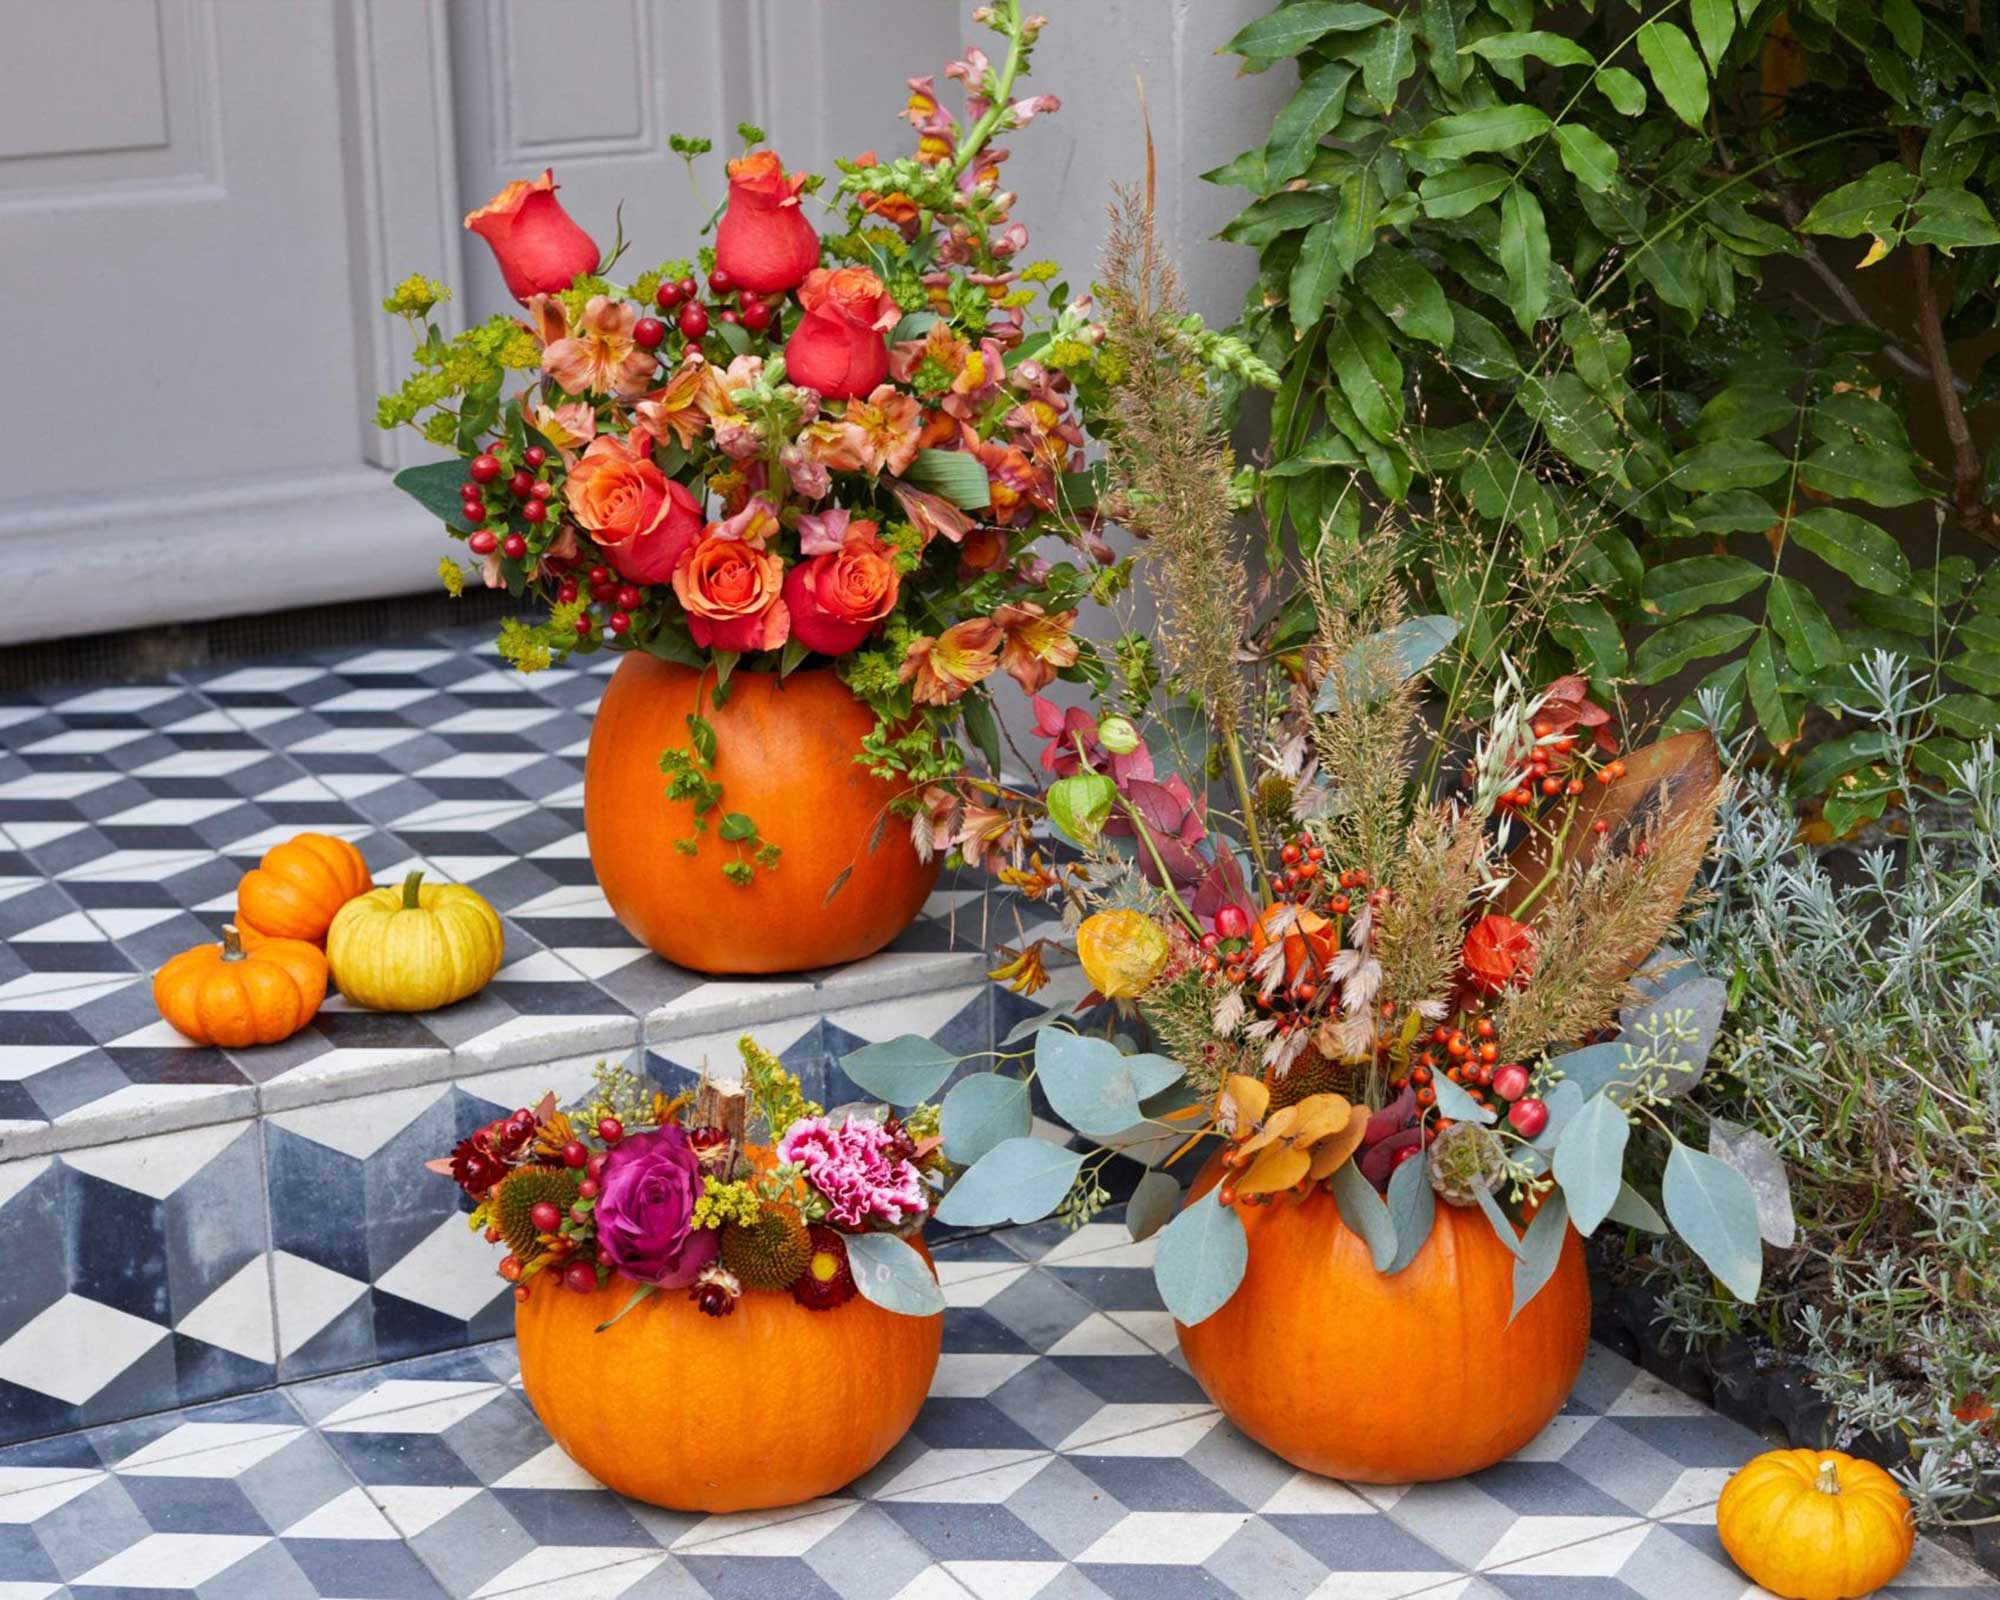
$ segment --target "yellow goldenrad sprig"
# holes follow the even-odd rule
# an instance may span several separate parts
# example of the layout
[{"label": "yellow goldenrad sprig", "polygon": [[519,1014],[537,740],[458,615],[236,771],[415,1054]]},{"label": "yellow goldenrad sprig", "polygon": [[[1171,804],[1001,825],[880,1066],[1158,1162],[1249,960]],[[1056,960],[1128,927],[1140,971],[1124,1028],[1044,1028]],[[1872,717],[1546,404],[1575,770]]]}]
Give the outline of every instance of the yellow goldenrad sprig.
[{"label": "yellow goldenrad sprig", "polygon": [[747,1179],[724,1182],[709,1174],[704,1180],[704,1194],[695,1201],[690,1224],[695,1227],[718,1228],[731,1223],[746,1227],[754,1225],[761,1217],[762,1205],[753,1180]]}]

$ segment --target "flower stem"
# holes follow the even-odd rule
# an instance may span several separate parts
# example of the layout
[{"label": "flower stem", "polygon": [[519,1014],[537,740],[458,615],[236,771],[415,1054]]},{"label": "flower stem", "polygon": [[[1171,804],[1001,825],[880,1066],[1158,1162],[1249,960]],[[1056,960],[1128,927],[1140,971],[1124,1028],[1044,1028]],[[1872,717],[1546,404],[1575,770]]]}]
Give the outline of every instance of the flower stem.
[{"label": "flower stem", "polygon": [[995,91],[988,109],[969,129],[952,163],[953,179],[962,174],[1007,114],[1013,84],[1019,72],[1023,57],[1022,30],[1019,0],[1000,0],[1006,15],[1003,30],[1008,38],[1008,49],[995,83]]},{"label": "flower stem", "polygon": [[1263,888],[1266,901],[1273,902],[1277,899],[1271,882],[1256,816],[1254,797],[1250,788],[1240,745],[1233,728],[1225,728],[1221,733],[1233,780],[1242,806],[1245,832],[1257,874]]},{"label": "flower stem", "polygon": [[1114,790],[1114,798],[1130,819],[1137,835],[1147,850],[1160,876],[1160,886],[1177,910],[1191,932],[1198,940],[1202,931],[1199,922],[1180,897],[1145,820],[1133,806]]}]

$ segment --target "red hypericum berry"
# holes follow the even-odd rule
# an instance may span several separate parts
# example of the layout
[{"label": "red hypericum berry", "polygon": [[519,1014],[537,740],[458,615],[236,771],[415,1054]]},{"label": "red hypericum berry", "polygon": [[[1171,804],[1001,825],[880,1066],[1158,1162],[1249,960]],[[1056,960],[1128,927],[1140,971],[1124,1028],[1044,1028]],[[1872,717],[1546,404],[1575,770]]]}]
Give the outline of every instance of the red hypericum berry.
[{"label": "red hypericum berry", "polygon": [[526,1284],[516,1286],[513,1290],[513,1297],[517,1303],[526,1303],[530,1297],[530,1289]]},{"label": "red hypericum berry", "polygon": [[530,1221],[538,1233],[554,1233],[561,1223],[562,1217],[560,1209],[553,1203],[545,1201],[538,1203],[531,1208]]},{"label": "red hypericum berry", "polygon": [[486,510],[482,503],[468,502],[463,506],[461,520],[467,527],[476,528],[482,527],[486,519]]},{"label": "red hypericum berry", "polygon": [[565,580],[557,587],[557,602],[566,605],[576,601],[578,594],[577,586],[573,581]]},{"label": "red hypericum berry", "polygon": [[605,582],[592,584],[592,594],[594,600],[608,603],[614,601],[618,586],[614,583]]},{"label": "red hypericum berry", "polygon": [[1552,797],[1561,793],[1565,786],[1563,780],[1552,776],[1547,776],[1542,778],[1540,785],[1541,791],[1544,796]]},{"label": "red hypericum berry", "polygon": [[566,1288],[579,1293],[592,1293],[598,1288],[596,1269],[591,1264],[581,1261],[571,1262],[564,1270],[562,1281]]},{"label": "red hypericum berry", "polygon": [[606,1159],[606,1154],[599,1152],[592,1155],[586,1165],[585,1169],[587,1177],[594,1179],[601,1179],[603,1169]]},{"label": "red hypericum berry", "polygon": [[501,553],[509,559],[519,560],[528,551],[525,538],[517,533],[510,533],[501,543]]},{"label": "red hypericum berry", "polygon": [[640,590],[631,585],[620,585],[612,598],[620,609],[628,611],[636,609],[641,600]]},{"label": "red hypericum berry", "polygon": [[1200,945],[1203,950],[1209,952],[1215,951],[1219,945],[1219,936],[1214,932],[1206,932],[1201,936]]},{"label": "red hypericum berry", "polygon": [[588,638],[591,634],[594,626],[591,618],[587,613],[576,618],[575,629],[580,638]]},{"label": "red hypericum berry", "polygon": [[624,1130],[621,1120],[608,1116],[599,1120],[597,1131],[599,1135],[607,1144],[616,1142],[622,1138]]},{"label": "red hypericum berry", "polygon": [[490,530],[482,529],[471,534],[467,542],[472,553],[482,557],[492,554],[498,543],[497,536]]},{"label": "red hypericum berry", "polygon": [[685,297],[682,293],[677,282],[663,280],[656,289],[654,298],[657,306],[664,310],[671,310],[678,306]]},{"label": "red hypericum berry", "polygon": [[1496,1035],[1496,1026],[1490,1018],[1481,1017],[1475,1024],[1474,1031],[1478,1039],[1487,1040],[1493,1039]]},{"label": "red hypericum berry", "polygon": [[734,280],[726,270],[718,267],[708,273],[707,282],[711,291],[719,295],[726,295],[734,289]]},{"label": "red hypericum berry", "polygon": [[1498,1044],[1489,1040],[1479,1044],[1477,1048],[1478,1057],[1481,1062],[1490,1065],[1498,1060]]},{"label": "red hypericum berry", "polygon": [[539,468],[547,461],[547,451],[539,445],[529,445],[524,451],[524,462],[530,468]]},{"label": "red hypericum berry", "polygon": [[1538,1136],[1547,1126],[1549,1119],[1549,1109],[1542,1099],[1530,1097],[1517,1100],[1507,1114],[1509,1123],[1523,1138],[1532,1139]]},{"label": "red hypericum berry", "polygon": [[699,290],[696,281],[692,276],[685,276],[678,280],[676,287],[682,300],[692,300]]},{"label": "red hypericum berry", "polygon": [[570,1140],[561,1150],[561,1158],[565,1165],[574,1169],[584,1167],[589,1158],[590,1151],[580,1141]]},{"label": "red hypericum berry", "polygon": [[1435,1104],[1437,1097],[1435,1087],[1425,1086],[1416,1091],[1415,1097],[1419,1105],[1427,1108]]},{"label": "red hypericum berry", "polygon": [[509,480],[508,487],[511,493],[517,498],[525,497],[530,493],[536,480],[530,473],[523,469],[515,472]]},{"label": "red hypericum berry", "polygon": [[1498,1095],[1509,1101],[1517,1101],[1526,1093],[1530,1083],[1530,1076],[1524,1067],[1511,1063],[1495,1069],[1491,1075],[1491,1086]]},{"label": "red hypericum berry", "polygon": [[520,514],[523,520],[531,524],[540,524],[546,520],[548,513],[546,502],[535,499],[529,499],[520,508]]},{"label": "red hypericum berry", "polygon": [[630,616],[622,610],[615,610],[607,617],[607,626],[610,632],[621,636],[628,631],[630,626]]},{"label": "red hypericum berry", "polygon": [[1248,935],[1250,923],[1247,911],[1240,905],[1228,904],[1218,910],[1215,917],[1216,931],[1224,939],[1240,939]]},{"label": "red hypericum berry", "polygon": [[762,331],[770,325],[773,314],[771,308],[760,300],[754,300],[746,296],[741,307],[739,315],[741,325],[753,331]]},{"label": "red hypericum berry", "polygon": [[488,1243],[498,1243],[503,1236],[498,1227],[490,1226],[484,1230],[484,1237]]},{"label": "red hypericum berry", "polygon": [[539,502],[546,502],[553,498],[554,486],[546,481],[535,481],[530,491],[530,499]]},{"label": "red hypericum berry", "polygon": [[492,482],[500,475],[502,468],[500,461],[494,455],[482,453],[471,461],[468,469],[470,477],[477,483],[482,485]]},{"label": "red hypericum berry", "polygon": [[680,331],[687,339],[698,340],[705,336],[709,327],[709,317],[707,309],[699,303],[690,303],[681,308],[676,321]]},{"label": "red hypericum berry", "polygon": [[612,576],[609,568],[602,565],[594,565],[589,570],[587,574],[588,581],[594,586],[603,584],[610,581]]},{"label": "red hypericum berry", "polygon": [[633,325],[632,338],[638,347],[649,350],[655,349],[664,342],[667,330],[665,324],[657,318],[645,317],[640,319]]},{"label": "red hypericum berry", "polygon": [[600,1191],[601,1186],[600,1180],[594,1177],[587,1177],[580,1181],[578,1191],[580,1197],[585,1200],[594,1199]]}]

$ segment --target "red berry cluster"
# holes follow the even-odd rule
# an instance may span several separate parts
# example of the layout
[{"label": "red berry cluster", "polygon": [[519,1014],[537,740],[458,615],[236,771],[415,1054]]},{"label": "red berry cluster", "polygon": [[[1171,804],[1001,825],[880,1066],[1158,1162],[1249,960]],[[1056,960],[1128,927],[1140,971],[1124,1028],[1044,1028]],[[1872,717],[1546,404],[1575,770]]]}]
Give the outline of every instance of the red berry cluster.
[{"label": "red berry cluster", "polygon": [[510,472],[505,458],[491,449],[471,459],[468,476],[462,487],[461,521],[474,530],[466,541],[472,553],[483,558],[498,552],[509,560],[523,560],[530,550],[527,538],[518,531],[495,532],[489,521],[505,529],[515,517],[532,528],[546,524],[557,486],[542,473],[548,461],[547,451],[537,444],[524,449],[520,465]]},{"label": "red berry cluster", "polygon": [[[1526,812],[1541,800],[1559,797],[1577,798],[1586,791],[1585,773],[1593,772],[1598,784],[1607,786],[1626,774],[1626,763],[1614,755],[1593,767],[1578,751],[1576,735],[1566,732],[1554,737],[1555,725],[1538,719],[1531,724],[1536,743],[1529,753],[1521,783],[1497,797],[1500,808]],[[1602,818],[1593,821],[1593,831],[1604,833],[1609,824]],[[1476,781],[1476,773],[1467,772],[1468,787]]]},{"label": "red berry cluster", "polygon": [[[718,300],[717,320],[765,334],[774,341],[783,335],[774,304],[750,290],[737,292],[730,274],[718,267],[707,274],[707,288]],[[706,337],[711,321],[711,309],[700,301],[697,281],[691,276],[662,282],[655,292],[655,304],[663,311],[675,314],[675,324],[686,339],[696,341]],[[634,340],[643,348],[656,349],[666,337],[665,325],[656,318],[643,318],[634,327]],[[735,305],[726,303],[733,295]]]},{"label": "red berry cluster", "polygon": [[[621,637],[631,629],[633,613],[645,602],[647,589],[628,583],[609,567],[599,564],[589,568],[585,575],[592,601],[596,606],[606,608],[602,623],[606,633]],[[580,592],[575,579],[566,578],[557,586],[556,599],[558,604],[567,605],[576,602]],[[576,630],[580,638],[589,638],[598,624],[588,608],[577,617]]]}]

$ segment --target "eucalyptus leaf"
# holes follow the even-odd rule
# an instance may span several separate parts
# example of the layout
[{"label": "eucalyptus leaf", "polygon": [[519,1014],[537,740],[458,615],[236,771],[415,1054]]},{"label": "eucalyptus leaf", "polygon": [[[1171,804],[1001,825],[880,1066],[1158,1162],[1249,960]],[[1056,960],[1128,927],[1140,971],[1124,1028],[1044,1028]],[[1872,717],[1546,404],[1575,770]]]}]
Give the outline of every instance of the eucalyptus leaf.
[{"label": "eucalyptus leaf", "polygon": [[1032,1124],[1030,1084],[1024,1079],[990,1072],[969,1075],[953,1085],[945,1096],[940,1111],[940,1132],[946,1157],[958,1165],[969,1166],[1003,1141],[1028,1136]]},{"label": "eucalyptus leaf", "polygon": [[1494,1195],[1482,1185],[1474,1188],[1475,1197],[1495,1235],[1510,1253],[1518,1259],[1522,1249],[1520,1235]]},{"label": "eucalyptus leaf", "polygon": [[1456,1082],[1443,1076],[1433,1078],[1432,1086],[1436,1093],[1436,1110],[1440,1116],[1458,1121],[1490,1125],[1497,1120],[1497,1112],[1478,1103]]},{"label": "eucalyptus leaf", "polygon": [[935,1214],[939,1222],[954,1226],[980,1226],[1037,1221],[1054,1211],[1067,1195],[1082,1165],[1084,1154],[1035,1137],[1020,1137],[1003,1140],[962,1173],[938,1204]]},{"label": "eucalyptus leaf", "polygon": [[[1394,627],[1361,642],[1342,661],[1342,673],[1328,673],[1314,705],[1318,712],[1331,712],[1340,709],[1339,692],[1344,686],[1351,693],[1362,684],[1383,691],[1420,673],[1456,639],[1461,625],[1451,616],[1438,614],[1406,618]],[[1390,675],[1387,684],[1364,672],[1374,662],[1381,662]],[[1380,695],[1367,695],[1364,702],[1371,702]]]},{"label": "eucalyptus leaf", "polygon": [[1170,1175],[1158,1170],[1148,1170],[1140,1178],[1126,1206],[1125,1217],[1128,1230],[1135,1241],[1142,1241],[1154,1235],[1171,1219],[1180,1206],[1181,1187]]},{"label": "eucalyptus leaf", "polygon": [[1668,1225],[1648,1200],[1627,1181],[1620,1184],[1619,1195],[1606,1215],[1606,1220],[1659,1235],[1668,1233]]},{"label": "eucalyptus leaf", "polygon": [[946,1308],[946,1299],[929,1265],[910,1243],[894,1233],[872,1232],[843,1235],[849,1267],[861,1296],[873,1303],[900,1315],[926,1317],[941,1314]]},{"label": "eucalyptus leaf", "polygon": [[1563,1191],[1557,1188],[1545,1197],[1521,1239],[1513,1276],[1513,1297],[1509,1325],[1553,1277],[1560,1261],[1569,1230],[1569,1219]]},{"label": "eucalyptus leaf", "polygon": [[1396,1228],[1389,1212],[1371,1184],[1361,1175],[1355,1162],[1349,1161],[1336,1168],[1330,1183],[1342,1221],[1368,1247],[1376,1271],[1387,1271],[1398,1254]]},{"label": "eucalyptus leaf", "polygon": [[1162,1301],[1177,1321],[1187,1326],[1201,1322],[1227,1302],[1240,1284],[1248,1261],[1247,1235],[1234,1207],[1221,1206],[1217,1189],[1213,1189],[1178,1213],[1159,1233],[1155,1253],[1154,1276]]},{"label": "eucalyptus leaf", "polygon": [[1396,1251],[1385,1271],[1391,1275],[1400,1272],[1412,1263],[1431,1233],[1434,1224],[1436,1197],[1429,1178],[1429,1158],[1420,1150],[1417,1155],[1402,1160],[1392,1172],[1387,1193],[1387,1209],[1396,1235]]},{"label": "eucalyptus leaf", "polygon": [[1623,1180],[1624,1155],[1631,1128],[1626,1114],[1608,1093],[1600,1092],[1586,1100],[1581,1110],[1569,1121],[1554,1150],[1553,1169],[1578,1232],[1587,1237],[1594,1233],[1617,1200]]},{"label": "eucalyptus leaf", "polygon": [[1109,1041],[1050,1027],[1037,1034],[1036,1074],[1053,1110],[1066,1124],[1083,1134],[1101,1137],[1120,1133],[1142,1119],[1141,1101],[1179,1082],[1185,1071],[1178,1063],[1157,1055],[1124,1055]]},{"label": "eucalyptus leaf", "polygon": [[1747,1178],[1732,1165],[1675,1141],[1669,1154],[1663,1185],[1664,1212],[1677,1233],[1735,1297],[1748,1304],[1756,1301],[1762,1274],[1760,1218],[1756,1197]]},{"label": "eucalyptus leaf", "polygon": [[840,1058],[841,1070],[867,1094],[895,1106],[912,1107],[930,1099],[950,1075],[961,1058],[932,1041],[917,1035],[904,1035],[886,1042],[869,1044]]},{"label": "eucalyptus leaf", "polygon": [[1708,1145],[1709,1154],[1733,1167],[1747,1180],[1755,1198],[1760,1233],[1764,1241],[1780,1249],[1790,1249],[1796,1242],[1798,1229],[1785,1162],[1772,1141],[1764,1134],[1717,1117],[1710,1122]]}]

